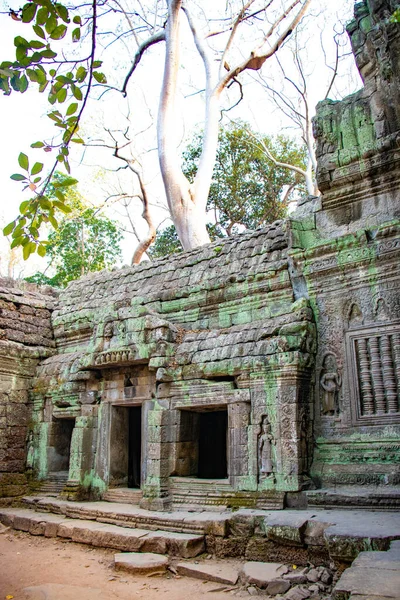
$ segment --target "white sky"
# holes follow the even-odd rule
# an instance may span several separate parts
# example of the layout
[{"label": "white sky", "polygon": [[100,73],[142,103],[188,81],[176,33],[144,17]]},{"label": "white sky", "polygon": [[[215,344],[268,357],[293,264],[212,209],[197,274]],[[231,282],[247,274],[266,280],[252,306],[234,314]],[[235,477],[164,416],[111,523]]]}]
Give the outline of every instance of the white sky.
[{"label": "white sky", "polygon": [[[154,204],[163,204],[163,189],[159,175],[155,145],[155,130],[152,124],[157,114],[157,104],[162,73],[164,45],[160,44],[151,50],[150,55],[144,58],[129,86],[129,105],[117,92],[110,92],[100,101],[92,101],[88,107],[82,128],[82,134],[86,140],[107,139],[104,128],[126,128],[128,113],[137,151],[141,157]],[[32,161],[51,162],[52,154],[30,148],[30,144],[38,140],[49,139],[54,135],[54,127],[46,115],[49,106],[45,95],[38,94],[33,87],[23,94],[13,92],[8,98],[0,92],[0,111],[1,119],[0,142],[0,180],[1,184],[0,223],[2,227],[17,215],[19,205],[27,196],[22,194],[19,182],[10,181],[10,175],[19,171],[17,159],[20,152],[26,152]],[[80,146],[73,156],[71,163],[74,177],[79,178],[79,188],[86,198],[95,204],[102,203],[110,195],[122,189],[130,194],[134,187],[131,175],[125,172],[113,172],[123,164],[112,156],[112,150],[88,148],[83,154]],[[326,76],[318,40],[321,29],[326,39],[333,37],[332,28],[338,12],[346,21],[352,16],[353,0],[314,0],[313,11],[318,12],[324,7],[325,13],[317,19],[310,34],[309,69],[313,72],[314,82],[311,89],[316,103],[325,92],[319,84]],[[280,116],[268,102],[265,94],[259,86],[248,81],[244,87],[245,99],[229,116],[233,119],[241,119],[249,121],[255,129],[271,135],[281,131],[290,134]],[[12,60],[14,53],[13,39],[17,35],[30,36],[30,26],[18,24],[2,13],[0,17],[0,60]],[[203,114],[201,95],[194,95],[184,99],[182,94],[179,110],[186,120],[181,132],[182,140],[190,138],[192,133],[200,128]],[[106,55],[103,69],[109,80],[121,81],[129,59],[121,54],[118,58],[118,63],[110,62]],[[193,54],[189,66],[184,70],[186,94],[190,89],[190,81],[196,79],[197,73],[202,74],[201,66]],[[354,71],[350,72],[351,61],[342,73],[338,83],[345,94],[354,91]],[[45,259],[38,258],[23,265],[24,276],[44,267]],[[124,262],[130,262],[135,238],[128,234],[123,245]],[[107,210],[111,217],[122,219],[123,209],[114,204]],[[141,210],[138,202],[132,214],[140,231],[144,231],[139,216]],[[0,0],[0,11],[7,11],[9,6],[18,7],[20,2]],[[165,210],[157,209],[156,217],[160,222],[168,216]],[[8,253],[3,238],[0,242],[1,258]],[[4,260],[0,261],[0,273],[4,268]],[[266,66],[270,69],[274,66],[268,62]],[[288,60],[282,52],[282,60]],[[142,151],[152,149],[146,154]]]}]

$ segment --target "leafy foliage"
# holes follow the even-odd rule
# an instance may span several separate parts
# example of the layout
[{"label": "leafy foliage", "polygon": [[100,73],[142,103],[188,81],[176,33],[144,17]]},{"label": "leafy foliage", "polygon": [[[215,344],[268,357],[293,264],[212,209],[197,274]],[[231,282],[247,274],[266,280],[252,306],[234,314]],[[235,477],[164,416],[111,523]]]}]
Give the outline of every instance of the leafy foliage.
[{"label": "leafy foliage", "polygon": [[[285,216],[287,207],[283,196],[286,187],[296,187],[299,193],[305,194],[303,181],[291,171],[285,168],[275,166],[257,141],[257,137],[246,124],[242,123],[220,130],[219,143],[207,208],[208,214],[214,216],[214,225],[220,229],[226,236],[238,231],[238,225],[253,229]],[[297,145],[294,141],[283,135],[279,135],[274,138],[266,136],[261,140],[268,148],[274,157],[282,162],[305,168],[306,149]],[[201,136],[197,135],[184,153],[184,172],[189,180],[193,180],[201,154]]]},{"label": "leafy foliage", "polygon": [[[287,202],[283,199],[285,188],[297,189],[298,194],[303,195],[305,191],[303,179],[286,168],[278,167],[269,159],[255,136],[246,124],[242,123],[220,130],[219,143],[207,208],[209,217],[214,218],[214,222],[207,225],[211,241],[239,232],[239,226],[252,230],[286,216]],[[282,135],[278,135],[274,138],[265,136],[262,140],[275,158],[282,162],[305,168],[306,148],[300,147],[292,140]],[[182,250],[174,225],[170,225],[157,234],[156,241],[147,253],[153,258],[158,258]],[[201,153],[201,135],[196,135],[183,154],[184,160],[183,171],[190,181],[195,177]]]},{"label": "leafy foliage", "polygon": [[400,23],[400,8],[397,8],[391,16],[390,18],[390,22],[395,23]]},{"label": "leafy foliage", "polygon": [[[86,206],[76,188],[71,187],[68,196],[68,204],[72,207],[70,215],[61,220],[57,230],[50,233],[46,253],[50,260],[51,266],[57,271],[53,277],[49,277],[42,273],[37,273],[26,280],[36,283],[52,285],[58,287],[63,287],[69,282],[89,272],[97,271],[113,266],[121,254],[119,243],[122,236],[115,222],[91,207]],[[49,188],[49,197],[55,195],[58,189],[57,184],[61,183],[66,177],[60,174],[56,174],[55,183]]]},{"label": "leafy foliage", "polygon": [[[58,54],[54,49],[54,43],[66,38],[68,31],[71,35],[71,42],[79,41],[81,37],[82,18],[80,14],[71,15],[79,8],[68,8],[62,4],[53,0],[34,0],[27,2],[18,12],[10,11],[10,18],[23,24],[31,24],[33,33],[32,40],[18,35],[14,38],[15,51],[15,60],[0,62],[0,89],[7,95],[16,92],[24,93],[31,85],[37,85],[39,92],[48,92],[48,101],[51,106],[68,103],[64,111],[55,108],[49,111],[48,116],[53,122],[60,134],[60,139],[50,144],[40,140],[33,143],[30,147],[47,152],[56,151],[55,161],[49,173],[43,177],[43,162],[30,161],[26,153],[20,152],[18,161],[23,173],[15,173],[11,177],[14,181],[21,182],[24,190],[28,188],[35,194],[34,198],[22,203],[20,207],[20,215],[3,230],[4,235],[12,234],[14,247],[22,245],[24,260],[37,250],[38,254],[42,256],[46,253],[46,243],[40,240],[39,232],[42,225],[48,223],[57,229],[55,211],[68,212],[63,189],[72,183],[58,186],[56,197],[51,199],[48,193],[48,188],[56,168],[63,165],[70,174],[69,153],[70,142],[84,143],[78,132],[80,118],[90,91],[92,79],[105,83],[106,79],[103,74],[95,70],[101,66],[101,61],[95,61],[95,39],[93,35],[91,52],[82,59],[76,58],[72,63],[63,57],[59,61]],[[93,2],[91,19],[88,20],[94,31],[96,20],[96,2]],[[32,169],[28,166],[33,162]]]}]

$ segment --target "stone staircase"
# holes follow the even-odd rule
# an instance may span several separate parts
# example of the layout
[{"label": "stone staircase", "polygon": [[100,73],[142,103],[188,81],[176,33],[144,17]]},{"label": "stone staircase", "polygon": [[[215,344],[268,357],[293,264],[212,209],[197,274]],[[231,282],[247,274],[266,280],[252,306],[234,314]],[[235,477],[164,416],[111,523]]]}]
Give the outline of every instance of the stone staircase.
[{"label": "stone staircase", "polygon": [[46,496],[52,496],[57,497],[63,490],[68,480],[68,471],[62,471],[58,472],[50,472],[46,480],[42,481],[38,489],[41,495]]},{"label": "stone staircase", "polygon": [[270,510],[279,510],[283,508],[284,498],[284,493],[274,491],[261,493],[258,497],[254,497],[254,493],[249,493],[242,491],[235,491],[231,486],[228,480],[223,480],[203,479],[187,477],[170,477],[170,492],[172,499],[172,509],[177,510],[200,511],[206,507],[207,511],[223,511],[229,509],[236,509],[240,507]]},{"label": "stone staircase", "polygon": [[124,503],[127,504],[139,505],[140,501],[142,498],[142,491],[139,489],[118,487],[120,488],[109,488],[103,495],[103,500],[110,502]]},{"label": "stone staircase", "polygon": [[[35,535],[41,535],[52,538],[59,537],[73,542],[91,545],[96,547],[109,548],[125,552],[139,552],[163,554],[185,558],[192,558],[203,552],[205,548],[204,534],[188,533],[182,533],[157,529],[143,529],[138,527],[134,521],[130,521],[124,527],[123,520],[117,524],[112,523],[112,514],[99,514],[87,512],[88,519],[83,518],[84,512],[75,511],[77,518],[72,518],[63,514],[62,510],[66,504],[56,500],[47,504],[46,499],[42,499],[41,507],[33,505],[29,508],[0,508],[0,522],[6,526]],[[50,511],[50,507],[60,510],[55,513]],[[56,507],[53,502],[60,502]]]}]

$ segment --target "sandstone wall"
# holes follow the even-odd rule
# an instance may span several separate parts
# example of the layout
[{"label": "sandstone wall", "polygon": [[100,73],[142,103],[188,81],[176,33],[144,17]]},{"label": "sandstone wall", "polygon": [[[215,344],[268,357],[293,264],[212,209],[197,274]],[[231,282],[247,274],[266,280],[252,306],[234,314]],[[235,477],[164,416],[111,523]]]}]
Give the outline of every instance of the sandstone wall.
[{"label": "sandstone wall", "polygon": [[0,279],[0,497],[11,497],[25,493],[27,484],[26,469],[27,448],[29,436],[28,431],[32,423],[32,408],[29,397],[33,377],[39,360],[52,354],[55,344],[53,338],[50,318],[55,298],[52,294],[44,294],[37,291],[34,286],[22,285],[7,279]]}]

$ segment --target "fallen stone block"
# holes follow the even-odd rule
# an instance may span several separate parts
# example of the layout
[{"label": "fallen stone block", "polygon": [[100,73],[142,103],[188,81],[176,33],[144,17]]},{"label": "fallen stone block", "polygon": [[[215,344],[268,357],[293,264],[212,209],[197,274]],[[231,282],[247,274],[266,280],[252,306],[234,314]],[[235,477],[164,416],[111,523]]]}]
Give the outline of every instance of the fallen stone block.
[{"label": "fallen stone block", "polygon": [[187,563],[178,563],[176,567],[178,574],[195,578],[208,581],[212,581],[218,583],[233,585],[237,583],[239,575],[238,568],[227,564],[212,564],[206,563],[198,564],[186,562]]},{"label": "fallen stone block", "polygon": [[268,563],[255,561],[253,562],[246,562],[243,566],[240,572],[240,578],[243,583],[256,585],[258,587],[264,589],[268,587],[268,584],[277,579],[279,579],[286,566],[279,563]]},{"label": "fallen stone block", "polygon": [[296,586],[292,588],[284,595],[284,600],[304,600],[310,597],[311,596],[311,592],[307,587],[303,586]]},{"label": "fallen stone block", "polygon": [[126,571],[137,574],[144,574],[148,575],[154,573],[161,572],[165,572],[168,564],[168,558],[163,556],[151,553],[123,553],[114,555],[114,565],[116,569]]},{"label": "fallen stone block", "polygon": [[267,589],[267,594],[274,596],[278,594],[283,594],[289,590],[291,586],[290,582],[284,579],[277,579],[270,581],[266,589]]}]

